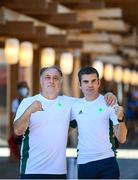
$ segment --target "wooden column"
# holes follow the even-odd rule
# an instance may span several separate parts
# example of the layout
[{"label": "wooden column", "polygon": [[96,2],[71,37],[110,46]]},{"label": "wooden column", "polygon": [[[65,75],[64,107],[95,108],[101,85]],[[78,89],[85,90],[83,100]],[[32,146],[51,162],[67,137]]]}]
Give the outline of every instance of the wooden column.
[{"label": "wooden column", "polygon": [[78,82],[79,81],[78,78],[78,73],[81,67],[81,62],[80,57],[75,57],[74,64],[74,69],[72,77],[72,86],[73,96],[76,97],[80,97],[80,90]]},{"label": "wooden column", "polygon": [[13,130],[13,119],[11,111],[11,107],[12,101],[15,97],[16,99],[17,94],[17,90],[18,78],[18,64],[14,64],[16,65],[9,65],[8,69],[8,73],[7,86],[8,87],[7,90],[7,106],[9,121],[9,135]]},{"label": "wooden column", "polygon": [[32,67],[33,65],[32,70],[32,95],[38,94],[40,89],[39,88],[39,78],[40,64],[40,49],[38,48],[34,50],[34,56],[33,63]]}]

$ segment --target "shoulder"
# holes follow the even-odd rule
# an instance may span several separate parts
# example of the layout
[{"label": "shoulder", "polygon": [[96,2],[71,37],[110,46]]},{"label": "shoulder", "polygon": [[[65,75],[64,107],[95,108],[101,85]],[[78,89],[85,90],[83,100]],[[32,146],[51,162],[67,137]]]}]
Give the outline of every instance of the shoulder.
[{"label": "shoulder", "polygon": [[104,96],[100,94],[100,96],[98,98],[98,104],[100,104],[100,106],[104,107],[104,109],[108,112],[114,111],[114,108],[112,106],[108,106],[106,103]]},{"label": "shoulder", "polygon": [[105,100],[104,96],[100,94],[98,98],[97,97],[97,102],[98,102],[103,105],[107,107],[108,107]]},{"label": "shoulder", "polygon": [[24,105],[26,104],[29,105],[27,104],[31,105],[34,101],[39,99],[39,94],[37,95],[28,97],[23,99],[21,103],[21,105]]},{"label": "shoulder", "polygon": [[80,98],[76,99],[76,101],[74,101],[72,108],[73,108],[76,107],[74,108],[81,106],[83,104],[84,100],[84,98]]},{"label": "shoulder", "polygon": [[98,98],[99,102],[100,101],[106,102],[105,101],[104,97],[101,93]]},{"label": "shoulder", "polygon": [[75,101],[79,99],[77,98],[64,95],[60,96],[59,95],[59,99],[63,101],[67,102],[71,104],[74,104],[74,102],[77,102]]}]

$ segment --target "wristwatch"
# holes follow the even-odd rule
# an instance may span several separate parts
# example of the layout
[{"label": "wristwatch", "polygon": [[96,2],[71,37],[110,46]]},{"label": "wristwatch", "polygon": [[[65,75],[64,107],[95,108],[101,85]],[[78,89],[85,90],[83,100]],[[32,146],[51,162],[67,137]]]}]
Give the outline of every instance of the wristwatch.
[{"label": "wristwatch", "polygon": [[120,123],[125,122],[125,119],[124,116],[122,120],[118,119],[119,124]]}]

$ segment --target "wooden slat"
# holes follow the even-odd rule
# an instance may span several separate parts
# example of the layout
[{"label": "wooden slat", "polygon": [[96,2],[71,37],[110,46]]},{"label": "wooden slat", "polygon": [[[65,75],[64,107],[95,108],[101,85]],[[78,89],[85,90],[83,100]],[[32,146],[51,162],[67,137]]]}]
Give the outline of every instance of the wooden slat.
[{"label": "wooden slat", "polygon": [[41,20],[50,24],[57,25],[57,26],[60,25],[64,25],[65,23],[65,26],[70,24],[74,24],[77,23],[77,15],[74,13],[63,13],[65,14],[61,13],[59,14],[57,13],[53,13],[55,14],[47,15],[43,15],[45,16],[41,15],[37,16],[35,15],[34,17],[39,19],[40,20]]},{"label": "wooden slat", "polygon": [[[62,41],[66,41],[66,35],[48,35],[47,36],[45,27],[41,26],[36,26],[38,27],[32,26],[31,27],[29,22],[14,22],[10,21],[9,23],[8,21],[8,25],[0,25],[0,35],[7,37],[15,37],[20,39],[21,40],[29,40],[33,42],[37,41],[39,44],[39,41],[43,41],[45,42],[47,41],[51,43],[49,44],[55,44],[56,41],[56,44],[61,42]],[[28,26],[23,26],[22,28],[22,25],[30,25]]]},{"label": "wooden slat", "polygon": [[46,28],[43,26],[36,26],[35,29],[36,33],[38,37],[42,37],[46,36]]},{"label": "wooden slat", "polygon": [[138,36],[131,35],[129,36],[124,37],[121,44],[122,46],[133,47],[138,47]]},{"label": "wooden slat", "polygon": [[6,24],[9,31],[10,32],[19,32],[19,34],[27,32],[27,33],[31,33],[34,32],[34,23],[33,22],[25,21],[27,22],[23,21],[22,22],[20,21],[7,21],[7,23]]},{"label": "wooden slat", "polygon": [[113,44],[120,45],[118,44],[122,43],[122,36],[119,34],[107,33],[105,32],[101,33],[103,32],[99,33],[101,32],[97,33],[96,32],[94,33],[70,33],[67,37],[70,41],[71,39],[74,40],[82,40],[84,42],[111,42]]},{"label": "wooden slat", "polygon": [[91,10],[82,10],[76,11],[78,15],[80,21],[81,20],[90,20],[88,21],[98,18],[122,18],[122,12],[121,8],[103,8],[105,9]]},{"label": "wooden slat", "polygon": [[114,32],[127,32],[129,29],[129,25],[128,25],[122,20],[96,20],[98,21],[94,21],[93,26],[95,30],[102,30]]},{"label": "wooden slat", "polygon": [[55,13],[57,10],[53,10],[44,8],[38,8],[34,9],[30,8],[31,9],[24,9],[20,10],[20,12],[30,16],[33,16],[34,14],[34,16],[47,15]]},{"label": "wooden slat", "polygon": [[31,17],[25,15],[14,11],[7,8],[1,8],[0,11],[3,11],[4,16],[3,19],[4,17],[3,21],[33,21],[35,25],[40,26],[42,25],[43,27],[44,25],[47,31],[47,35],[48,33],[51,34],[66,34],[66,31],[61,29],[48,24],[40,21]]},{"label": "wooden slat", "polygon": [[74,24],[62,24],[58,25],[58,27],[71,30],[71,29],[81,31],[92,31],[93,27],[93,23],[89,21],[81,21],[83,22],[78,22]]},{"label": "wooden slat", "polygon": [[138,10],[137,12],[138,6],[138,1],[136,0],[117,0],[119,1],[115,0],[105,0],[105,3],[106,7],[120,7],[123,11],[123,16],[124,20],[133,26],[138,28],[138,22],[136,17],[138,17]]},{"label": "wooden slat", "polygon": [[125,54],[129,56],[131,58],[138,58],[138,50],[134,48],[122,48],[123,55],[124,54]]},{"label": "wooden slat", "polygon": [[43,8],[45,7],[46,9],[47,5],[47,4],[45,0],[22,0],[24,1],[20,0],[1,0],[1,4],[7,6],[5,7],[17,9],[19,10],[20,9],[29,9],[30,7],[33,8]]},{"label": "wooden slat", "polygon": [[102,0],[97,0],[99,1],[95,0],[92,1],[88,0],[56,0],[59,2],[68,7],[72,9],[96,9],[103,8],[104,6],[104,1]]},{"label": "wooden slat", "polygon": [[25,7],[21,5],[19,5],[19,7],[14,6],[12,7],[8,6],[6,7],[11,8],[22,13],[30,15],[44,15],[56,13],[58,10],[58,4],[56,3],[50,2],[46,4],[48,5],[46,6],[39,7],[35,6],[37,7],[28,6],[26,7],[25,5]]},{"label": "wooden slat", "polygon": [[125,60],[124,62],[123,59],[121,56],[114,54],[110,54],[112,55],[98,55],[97,54],[96,59],[103,61],[101,62],[116,64],[121,65],[125,64]]},{"label": "wooden slat", "polygon": [[77,34],[73,33],[71,33],[67,36],[69,40],[73,39],[73,40],[77,39],[75,40],[82,40],[84,42],[108,42],[109,40],[109,39],[106,33],[82,33],[84,34],[80,33],[75,33]]},{"label": "wooden slat", "polygon": [[50,35],[46,36],[46,37],[41,39],[40,37],[38,44],[39,43],[41,47],[45,47],[43,46],[50,47],[62,47],[66,44],[67,44],[66,36],[62,35]]},{"label": "wooden slat", "polygon": [[85,43],[84,42],[82,51],[86,53],[109,53],[110,54],[118,52],[117,51],[117,50],[112,44],[106,43]]},{"label": "wooden slat", "polygon": [[62,40],[58,42],[53,40],[54,41],[51,41],[47,39],[46,39],[42,41],[39,41],[40,46],[43,47],[49,47],[60,48],[64,49],[73,48],[71,49],[78,48],[82,48],[82,41],[66,41],[68,40],[64,41]]},{"label": "wooden slat", "polygon": [[71,40],[73,41],[68,41],[68,46],[66,47],[75,48],[82,48],[83,46],[83,45],[82,41],[78,41],[76,40],[77,41],[73,40],[75,41]]}]

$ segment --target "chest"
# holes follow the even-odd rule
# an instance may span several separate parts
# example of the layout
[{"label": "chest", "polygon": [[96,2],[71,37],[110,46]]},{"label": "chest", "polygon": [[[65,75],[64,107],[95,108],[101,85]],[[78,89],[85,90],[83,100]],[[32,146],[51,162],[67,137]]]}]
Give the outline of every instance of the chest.
[{"label": "chest", "polygon": [[104,104],[90,105],[82,105],[84,104],[80,105],[80,106],[76,108],[75,114],[78,125],[82,126],[84,127],[89,125],[87,124],[97,124],[98,126],[102,126],[109,123],[110,113],[109,109]]},{"label": "chest", "polygon": [[42,102],[42,105],[43,111],[38,111],[32,114],[30,118],[30,126],[31,128],[46,127],[52,128],[58,126],[65,124],[70,121],[70,115],[71,107],[70,105],[66,103],[56,102],[52,104],[53,103],[46,103]]}]

